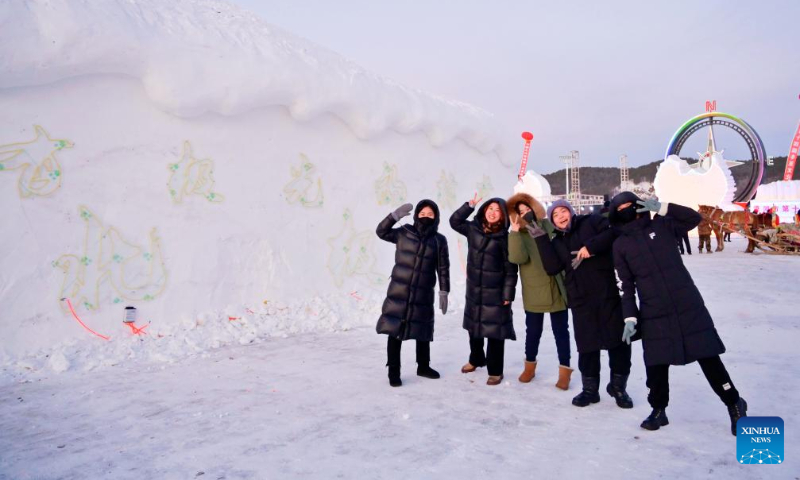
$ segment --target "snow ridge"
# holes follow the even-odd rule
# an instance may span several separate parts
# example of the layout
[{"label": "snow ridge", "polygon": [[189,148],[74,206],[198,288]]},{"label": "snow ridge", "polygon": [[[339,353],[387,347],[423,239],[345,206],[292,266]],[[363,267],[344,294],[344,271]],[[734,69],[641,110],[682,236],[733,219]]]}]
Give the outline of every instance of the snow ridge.
[{"label": "snow ridge", "polygon": [[404,134],[423,132],[435,147],[460,139],[483,154],[499,149],[493,116],[479,108],[405,87],[368,71],[337,54],[266,23],[252,13],[218,0],[53,0],[45,2],[11,0],[0,5],[0,88],[49,84],[67,78],[88,75],[124,75],[140,79],[149,97],[159,108],[185,118],[211,112],[231,116],[261,107],[284,106],[296,120],[305,121],[329,112],[339,118],[362,140],[389,130]]}]

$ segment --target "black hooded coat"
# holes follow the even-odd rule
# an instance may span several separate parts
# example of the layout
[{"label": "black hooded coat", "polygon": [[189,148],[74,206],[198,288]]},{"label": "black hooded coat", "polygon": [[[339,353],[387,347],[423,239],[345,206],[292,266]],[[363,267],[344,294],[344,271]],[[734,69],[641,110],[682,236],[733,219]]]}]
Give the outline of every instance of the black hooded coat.
[{"label": "black hooded coat", "polygon": [[[568,305],[572,312],[576,344],[579,354],[612,349],[622,344],[622,337],[624,326],[620,296],[616,287],[613,268],[612,247],[614,240],[614,233],[608,226],[608,220],[599,214],[590,215],[573,215],[567,231],[558,231],[551,241],[546,235],[535,239],[545,271],[550,275],[556,275],[563,271],[565,275],[565,284],[567,291]],[[592,256],[582,261],[577,269],[573,269],[571,263],[575,256],[571,252],[578,251],[585,246]]]},{"label": "black hooded coat", "polygon": [[[630,192],[623,192],[612,199],[609,219],[619,235],[613,246],[614,263],[622,299],[624,318],[635,317],[642,337],[645,364],[649,366],[656,365],[683,365],[699,359],[715,356],[724,353],[725,349],[699,291],[695,285],[675,245],[675,232],[685,233],[697,226],[702,219],[699,213],[689,208],[674,204],[667,204],[666,216],[657,215],[651,219],[649,213],[639,215],[635,220],[622,224],[616,208],[628,202],[635,204],[640,198]],[[638,291],[639,305],[635,302]]]},{"label": "black hooded coat", "polygon": [[[510,225],[505,200],[498,198],[494,198],[485,202],[478,211],[473,220],[467,220],[474,210],[467,202],[450,217],[450,225],[457,232],[465,236],[468,244],[466,301],[464,311],[463,327],[475,338],[509,339],[516,340],[510,303],[515,297],[518,274],[518,266],[508,261],[508,229]],[[499,232],[485,234],[483,226],[485,210],[492,203],[498,203],[505,221]],[[506,300],[509,304],[503,305]]]},{"label": "black hooded coat", "polygon": [[[431,200],[422,200],[417,205],[414,212],[414,224],[393,228],[396,222],[390,213],[378,226],[376,232],[381,239],[396,244],[395,261],[388,290],[376,328],[378,333],[386,334],[401,340],[413,339],[432,342],[434,330],[434,308],[436,277],[438,273],[439,290],[449,292],[450,288],[448,244],[445,237],[437,232],[440,219],[440,214],[437,204]],[[420,222],[419,213],[426,206],[431,207],[436,215],[433,224],[427,227]]]}]

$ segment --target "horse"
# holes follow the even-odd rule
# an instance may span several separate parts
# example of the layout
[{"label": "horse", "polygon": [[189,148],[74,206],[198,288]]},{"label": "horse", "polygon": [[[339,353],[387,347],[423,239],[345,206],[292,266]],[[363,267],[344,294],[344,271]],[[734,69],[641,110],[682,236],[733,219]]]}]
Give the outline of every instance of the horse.
[{"label": "horse", "polygon": [[[722,240],[723,231],[743,232],[749,237],[755,237],[758,230],[766,227],[773,228],[777,226],[778,222],[778,216],[772,213],[763,213],[755,214],[747,210],[739,211],[724,211],[718,207],[714,207],[705,205],[700,205],[698,211],[704,219],[709,222],[716,238],[717,244],[715,251],[719,252],[724,250],[724,243]],[[745,253],[753,253],[757,243],[753,238],[748,238],[749,242]]]}]

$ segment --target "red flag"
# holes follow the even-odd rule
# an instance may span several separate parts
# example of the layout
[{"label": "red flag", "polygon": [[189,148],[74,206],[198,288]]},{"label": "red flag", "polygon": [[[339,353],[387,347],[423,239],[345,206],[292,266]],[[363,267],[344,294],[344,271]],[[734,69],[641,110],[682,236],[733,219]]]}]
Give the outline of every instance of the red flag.
[{"label": "red flag", "polygon": [[792,179],[798,155],[798,146],[800,146],[800,122],[799,124],[791,145],[789,154],[787,160],[783,180],[786,181],[791,181]]}]

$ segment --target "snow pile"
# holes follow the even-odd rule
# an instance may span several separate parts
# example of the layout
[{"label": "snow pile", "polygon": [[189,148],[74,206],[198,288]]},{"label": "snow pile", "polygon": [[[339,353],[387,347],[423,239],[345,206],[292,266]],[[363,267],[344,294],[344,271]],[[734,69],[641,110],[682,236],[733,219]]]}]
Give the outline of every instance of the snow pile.
[{"label": "snow pile", "polygon": [[536,172],[528,169],[526,172],[513,188],[514,193],[525,193],[537,199],[548,199],[552,195],[549,183],[546,178]]},{"label": "snow pile", "polygon": [[208,351],[231,345],[258,344],[269,338],[320,331],[343,332],[375,320],[374,313],[381,305],[382,297],[375,292],[363,298],[357,291],[345,299],[335,295],[288,303],[268,302],[253,308],[231,305],[218,312],[208,312],[196,315],[185,315],[175,323],[150,322],[145,317],[130,325],[120,323],[111,327],[107,340],[93,336],[89,340],[74,338],[30,355],[13,358],[0,356],[0,364],[4,364],[0,377],[1,382],[47,376],[51,373],[61,373],[69,370],[90,371],[100,367],[143,362],[174,362],[191,355],[206,356]]},{"label": "snow pile", "polygon": [[[0,201],[6,207],[0,245],[0,296],[2,300],[0,366],[13,376],[21,372],[80,370],[133,358],[173,359],[220,345],[254,342],[277,334],[340,330],[375,324],[393,262],[394,246],[376,238],[376,225],[398,205],[432,197],[446,217],[477,192],[485,198],[509,195],[517,176],[512,166],[503,164],[492,140],[491,116],[477,109],[401,87],[361,69],[333,53],[279,31],[243,11],[220,2],[93,1],[11,2],[0,5]],[[444,220],[441,229],[450,242],[454,298],[463,291],[465,246]],[[138,308],[140,335],[122,323],[125,306]],[[83,328],[68,309],[67,298],[86,327],[112,339],[106,342]]]},{"label": "snow pile", "polygon": [[438,97],[397,84],[361,68],[337,54],[276,28],[249,12],[217,0],[181,0],[166,2],[155,0],[55,0],[44,2],[12,0],[0,9],[0,49],[0,88],[47,84],[79,76],[97,74],[123,75],[140,80],[150,99],[162,110],[181,116],[195,116],[208,112],[232,115],[261,107],[286,106],[294,119],[309,120],[327,112],[346,123],[360,139],[369,138],[390,129],[403,134],[423,132],[434,145],[440,146],[459,139],[485,153],[498,147],[492,116],[476,107]]}]

